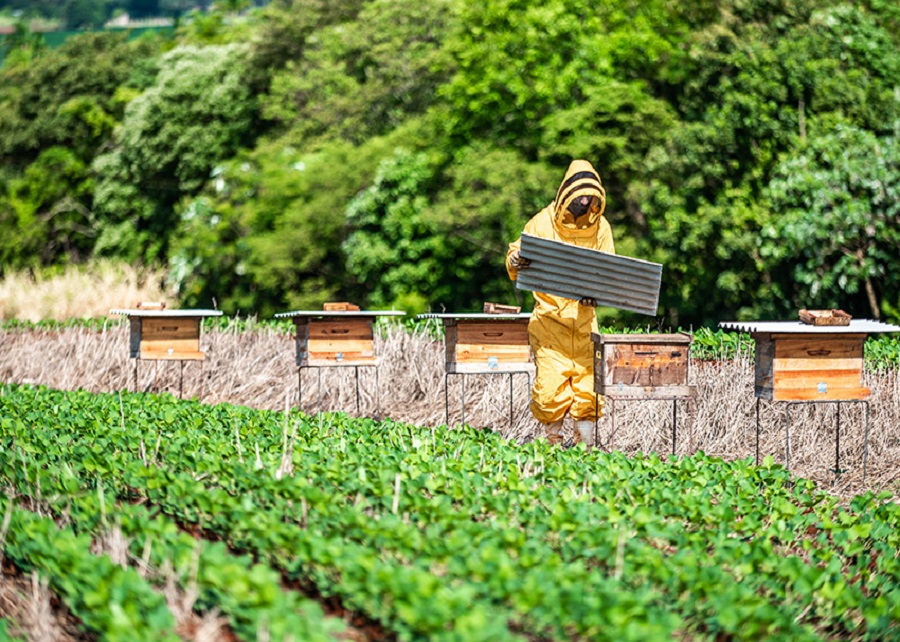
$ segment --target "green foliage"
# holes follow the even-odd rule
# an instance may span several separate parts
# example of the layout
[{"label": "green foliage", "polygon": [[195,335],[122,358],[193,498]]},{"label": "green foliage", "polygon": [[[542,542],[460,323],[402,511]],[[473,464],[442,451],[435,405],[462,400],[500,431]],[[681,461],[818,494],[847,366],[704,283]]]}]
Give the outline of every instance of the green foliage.
[{"label": "green foliage", "polygon": [[[180,568],[193,562],[203,608],[221,608],[239,632],[256,616],[287,617],[272,581],[280,574],[309,586],[380,623],[400,640],[661,639],[673,638],[750,640],[889,639],[900,616],[899,509],[888,493],[857,496],[847,506],[768,460],[758,467],[748,461],[726,462],[700,453],[680,459],[551,447],[543,440],[518,445],[488,431],[432,429],[332,415],[266,412],[224,405],[210,406],[164,397],[63,392],[11,386],[0,397],[0,478],[21,494],[43,489],[50,510],[66,510],[82,541],[116,519],[137,553],[148,537]],[[176,525],[194,529],[222,543],[193,542]],[[261,565],[226,553],[223,545],[250,553]],[[160,444],[151,454],[143,445]]]},{"label": "green foliage", "polygon": [[[336,297],[421,309],[427,305],[477,309],[483,300],[516,300],[501,263],[505,248],[528,218],[549,201],[570,159],[584,156],[598,168],[607,190],[607,214],[620,252],[664,263],[661,325],[713,324],[724,318],[792,317],[796,307],[840,305],[853,314],[900,320],[894,209],[878,190],[896,191],[896,150],[900,115],[900,14],[895,3],[878,0],[697,0],[690,3],[564,0],[349,0],[276,0],[237,17],[224,15],[242,4],[239,0],[183,16],[171,43],[103,34],[71,37],[60,49],[46,50],[22,28],[4,40],[11,51],[0,76],[0,270],[110,255],[134,261],[166,261],[184,304],[220,302],[228,310],[267,314],[285,306],[306,307]],[[378,166],[395,162],[397,148],[428,156],[422,167],[406,162],[395,181],[373,184]],[[105,3],[79,0],[56,5],[42,0],[26,8],[51,17],[95,11]],[[136,15],[191,10],[182,0],[116,2]],[[850,227],[841,230],[823,211],[838,206],[848,211]],[[604,323],[635,321],[629,314],[602,309]],[[833,157],[829,144],[846,150],[846,159]],[[847,202],[828,198],[844,191]]]},{"label": "green foliage", "polygon": [[[829,307],[863,310],[877,318],[895,309],[900,302],[900,277],[894,268],[900,252],[900,202],[891,195],[900,193],[900,141],[895,137],[879,138],[870,132],[853,127],[839,126],[824,135],[814,132],[808,143],[777,166],[766,192],[773,210],[772,222],[765,231],[766,243],[762,249],[793,278],[794,289],[789,298],[794,307],[824,308]],[[885,294],[888,298],[886,306],[880,303]]]},{"label": "green foliage", "polygon": [[434,94],[444,75],[437,66],[449,18],[449,0],[433,0],[427,3],[416,0],[374,0],[367,3],[352,22],[342,22],[319,29],[306,40],[302,59],[289,61],[284,70],[273,76],[270,96],[264,106],[264,115],[283,124],[292,124],[292,136],[299,141],[310,139],[344,139],[360,143],[374,136],[384,134],[399,126],[409,117],[424,112],[434,101]]},{"label": "green foliage", "polygon": [[131,66],[137,59],[151,55],[153,44],[146,42],[126,43],[124,34],[103,33],[82,35],[71,38],[59,49],[45,51],[29,64],[0,68],[0,162],[22,169],[37,157],[42,149],[53,146],[69,147],[83,162],[89,162],[100,144],[105,142],[122,113],[123,105],[115,100],[116,89],[127,83]]},{"label": "green foliage", "polygon": [[[544,165],[526,163],[515,153],[478,145],[462,151],[444,175],[449,185],[441,191],[436,188],[443,159],[401,149],[381,164],[372,184],[348,205],[347,218],[350,231],[343,245],[349,275],[365,287],[360,299],[372,306],[403,308],[412,314],[427,310],[480,310],[484,300],[513,301],[517,293],[509,280],[496,278],[503,273],[507,244],[517,237],[528,218],[545,204],[551,173]],[[438,192],[437,202],[429,202],[429,195]],[[508,187],[518,181],[516,190]]]},{"label": "green foliage", "polygon": [[271,82],[271,75],[282,69],[291,61],[298,62],[302,60],[309,40],[317,29],[352,21],[366,3],[366,0],[344,0],[340,2],[329,0],[274,0],[267,5],[260,15],[259,37],[255,38],[252,46],[250,70],[252,86],[261,93],[266,92]]},{"label": "green foliage", "polygon": [[70,149],[63,147],[51,147],[44,150],[33,163],[28,166],[21,177],[12,179],[6,185],[6,194],[0,194],[0,266],[15,269],[48,265],[67,260],[80,261],[91,255],[96,219],[83,203],[89,202],[93,184],[89,169]]},{"label": "green foliage", "polygon": [[59,529],[52,520],[11,506],[8,499],[0,502],[0,510],[11,517],[4,544],[4,553],[25,571],[35,571],[48,578],[55,591],[62,596],[74,615],[91,631],[107,642],[144,641],[176,642],[180,638],[174,633],[175,623],[162,595],[154,592],[135,570],[122,568],[113,563],[108,556],[97,557],[90,553],[91,538],[75,534],[71,529]]},{"label": "green foliage", "polygon": [[425,212],[429,205],[426,195],[434,175],[433,162],[425,153],[413,154],[399,149],[392,157],[382,162],[372,185],[349,203],[347,217],[352,230],[343,245],[347,260],[348,272],[356,277],[357,281],[371,288],[366,294],[367,302],[376,307],[406,306],[411,314],[424,311],[429,300],[440,301],[452,293],[436,289],[444,279],[443,270],[454,267],[447,264],[453,253],[433,225],[429,225]]},{"label": "green foliage", "polygon": [[[109,233],[97,241],[104,250],[133,258],[157,259],[165,256],[168,238],[175,224],[172,208],[184,194],[194,193],[203,185],[216,163],[232,155],[248,136],[255,106],[244,79],[247,49],[239,44],[203,47],[185,46],[176,48],[161,57],[155,85],[129,103],[117,136],[117,149],[97,158],[95,168],[99,176],[95,197],[95,209],[113,224]],[[126,230],[133,230],[133,236],[127,235]]]},{"label": "green foliage", "polygon": [[324,301],[358,297],[360,288],[347,277],[341,243],[345,237],[345,204],[370,183],[380,159],[397,145],[415,144],[418,128],[383,139],[371,139],[363,148],[336,141],[312,153],[302,153],[284,140],[275,141],[218,168],[212,185],[201,196],[186,203],[181,211],[182,232],[175,241],[170,256],[170,278],[185,303],[209,305],[214,297],[226,313],[251,312],[263,317],[288,309],[320,308]]},{"label": "green foliage", "polygon": [[30,63],[0,68],[0,180],[0,209],[0,271],[86,260],[93,252],[99,230],[106,223],[92,209],[94,182],[90,165],[100,146],[107,141],[123,112],[124,103],[119,99],[119,89],[131,85],[132,65],[152,54],[157,46],[149,41],[126,43],[124,36],[109,34],[87,34],[71,38],[60,49],[44,51]]},{"label": "green foliage", "polygon": [[[764,195],[780,159],[794,157],[814,125],[820,137],[845,118],[876,133],[894,130],[899,104],[892,90],[900,80],[897,70],[897,41],[868,13],[841,3],[823,7],[805,0],[770,3],[761,2],[735,3],[718,21],[688,37],[689,56],[679,61],[684,73],[677,106],[684,124],[670,131],[664,144],[650,151],[646,168],[650,180],[637,191],[650,233],[642,245],[665,261],[668,287],[662,299],[674,324],[686,318],[713,321],[732,314],[741,317],[782,314],[795,303],[792,270],[785,270],[764,247],[763,231],[769,229],[772,213]],[[840,298],[839,289],[823,282],[824,299]]]}]

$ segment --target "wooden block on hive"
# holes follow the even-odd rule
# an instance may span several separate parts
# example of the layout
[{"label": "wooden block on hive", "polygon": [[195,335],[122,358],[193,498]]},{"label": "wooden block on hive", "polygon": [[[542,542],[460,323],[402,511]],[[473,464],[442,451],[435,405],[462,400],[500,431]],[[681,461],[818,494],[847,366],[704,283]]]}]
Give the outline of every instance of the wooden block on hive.
[{"label": "wooden block on hive", "polygon": [[354,304],[347,302],[328,302],[323,305],[323,311],[360,311],[360,307]]},{"label": "wooden block on hive", "polygon": [[517,306],[507,305],[489,302],[485,302],[483,308],[483,312],[487,314],[517,314],[521,312],[521,307]]},{"label": "wooden block on hive", "polygon": [[163,310],[167,307],[165,302],[148,302],[139,302],[136,307],[137,309],[142,310]]},{"label": "wooden block on hive", "polygon": [[809,325],[820,326],[849,326],[852,316],[841,310],[836,309],[824,310],[811,310],[801,309],[799,312],[799,317],[802,322]]}]

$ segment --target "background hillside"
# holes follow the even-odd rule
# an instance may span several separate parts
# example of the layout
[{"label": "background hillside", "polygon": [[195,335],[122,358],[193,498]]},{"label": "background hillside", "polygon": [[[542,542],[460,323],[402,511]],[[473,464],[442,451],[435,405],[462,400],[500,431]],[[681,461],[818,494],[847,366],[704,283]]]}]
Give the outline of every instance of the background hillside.
[{"label": "background hillside", "polygon": [[[857,317],[900,319],[900,7],[888,1],[736,0],[587,2],[582,0],[413,0],[277,1],[260,8],[236,3],[199,8],[161,0],[152,12],[179,17],[177,29],[131,37],[122,30],[78,33],[56,48],[21,26],[3,39],[6,55],[0,74],[0,277],[27,270],[46,275],[67,266],[110,260],[164,271],[166,289],[184,305],[216,306],[230,314],[316,306],[327,300],[351,300],[366,306],[474,310],[485,300],[525,304],[502,268],[505,249],[530,216],[552,199],[570,158],[585,157],[597,165],[608,191],[608,212],[619,252],[664,263],[660,322],[670,325],[709,324],[728,317],[793,317],[798,307],[841,307]],[[108,17],[127,6],[81,1]],[[0,15],[25,15],[13,0],[4,1]]]}]

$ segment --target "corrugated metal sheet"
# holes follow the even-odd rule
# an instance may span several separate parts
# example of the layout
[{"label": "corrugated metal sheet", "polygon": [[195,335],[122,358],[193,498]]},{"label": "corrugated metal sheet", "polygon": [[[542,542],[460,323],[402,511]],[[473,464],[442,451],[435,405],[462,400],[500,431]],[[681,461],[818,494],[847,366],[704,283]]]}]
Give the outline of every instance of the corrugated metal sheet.
[{"label": "corrugated metal sheet", "polygon": [[873,320],[863,319],[852,319],[849,326],[815,326],[806,324],[799,321],[750,321],[746,322],[730,321],[719,322],[719,327],[723,329],[752,333],[766,334],[770,333],[799,334],[838,334],[842,333],[851,334],[869,334],[895,332],[900,332],[900,326],[893,325]]},{"label": "corrugated metal sheet", "polygon": [[482,313],[461,313],[457,314],[447,313],[424,313],[416,316],[416,319],[468,319],[491,320],[509,320],[528,319],[532,315],[529,313],[514,313],[504,314]]},{"label": "corrugated metal sheet", "polygon": [[662,265],[642,260],[576,246],[572,244],[522,234],[521,256],[532,261],[528,268],[519,271],[516,288],[541,292],[578,300],[585,297],[594,298],[600,305],[655,316],[657,312],[662,270]]},{"label": "corrugated metal sheet", "polygon": [[162,318],[169,317],[173,318],[180,317],[190,317],[194,318],[201,317],[211,317],[222,316],[223,312],[216,310],[201,309],[193,310],[189,309],[167,310],[125,309],[113,309],[109,311],[111,315],[122,315],[130,317],[147,317]]},{"label": "corrugated metal sheet", "polygon": [[406,316],[406,311],[328,311],[314,310],[304,311],[294,311],[277,313],[273,316],[276,318],[283,318],[306,317],[313,318],[336,317],[342,318],[351,317],[397,316]]}]

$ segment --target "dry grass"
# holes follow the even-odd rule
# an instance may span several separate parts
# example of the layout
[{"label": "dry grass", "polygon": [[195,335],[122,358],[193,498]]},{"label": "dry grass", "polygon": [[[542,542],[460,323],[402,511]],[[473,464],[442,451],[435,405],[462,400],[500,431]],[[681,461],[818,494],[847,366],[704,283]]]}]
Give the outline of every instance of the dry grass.
[{"label": "dry grass", "polygon": [[[791,470],[845,496],[870,488],[896,490],[900,473],[900,382],[897,371],[868,375],[866,384],[872,389],[867,476],[863,482],[863,415],[860,405],[846,405],[841,410],[840,463],[845,473],[835,481],[835,405],[793,406],[791,410]],[[398,329],[379,339],[377,349],[384,357],[377,374],[381,401],[377,403],[373,369],[359,368],[359,413],[356,408],[355,370],[351,367],[303,371],[303,410],[315,411],[320,399],[322,410],[343,410],[352,415],[373,416],[379,414],[423,426],[443,425],[445,409],[443,345],[424,336]],[[258,408],[283,409],[286,402],[296,405],[298,389],[292,336],[269,328],[243,332],[236,327],[203,333],[202,345],[208,356],[203,366],[193,362],[184,367],[184,396],[200,396],[207,403],[229,402]],[[0,332],[0,381],[42,384],[61,389],[83,388],[95,392],[134,388],[134,362],[128,359],[128,330],[124,324],[99,332],[73,328],[54,332]],[[730,460],[755,456],[756,448],[756,401],[753,394],[753,359],[745,357],[736,360],[696,363],[693,375],[699,391],[692,434],[688,430],[688,409],[679,402],[677,452],[681,456],[695,449]],[[513,384],[514,401],[512,422],[509,415],[509,379],[501,375],[466,377],[466,423],[493,428],[510,439],[525,441],[535,436],[539,427],[528,410],[528,386],[525,375],[516,375]],[[655,451],[665,455],[671,452],[672,402],[618,402],[615,414],[615,448],[630,453]],[[785,452],[785,404],[761,403],[760,454],[783,464]],[[176,363],[140,362],[137,389],[179,393],[180,366]],[[451,426],[461,422],[461,377],[451,377],[449,413]],[[612,421],[608,415],[599,422],[600,443],[608,449],[612,444]],[[321,375],[322,389],[317,393],[317,382]],[[571,426],[564,435],[571,441]]]},{"label": "dry grass", "polygon": [[6,618],[10,626],[9,633],[32,642],[73,642],[86,639],[78,627],[78,621],[59,600],[48,587],[48,582],[36,573],[25,575],[10,564],[6,563],[0,575],[0,614]]},{"label": "dry grass", "polygon": [[[194,608],[199,595],[199,590],[196,579],[199,556],[195,554],[194,563],[190,577],[184,578],[179,576],[171,562],[167,560],[161,569],[152,568],[146,559],[135,558],[129,555],[129,541],[118,526],[113,526],[92,541],[91,552],[96,555],[108,555],[113,562],[124,568],[132,566],[165,597],[167,608],[174,618],[178,637],[188,642],[217,642],[230,641],[235,639],[224,616],[215,609],[199,613]],[[149,548],[144,551],[149,555]]]},{"label": "dry grass", "polygon": [[111,308],[134,305],[141,301],[163,301],[167,298],[161,286],[162,273],[152,270],[138,270],[126,264],[103,261],[99,261],[86,266],[71,266],[61,274],[49,277],[24,272],[8,274],[0,280],[0,319],[18,319],[36,322],[44,319],[57,320],[102,316],[106,316]]}]

